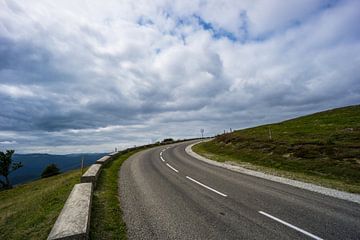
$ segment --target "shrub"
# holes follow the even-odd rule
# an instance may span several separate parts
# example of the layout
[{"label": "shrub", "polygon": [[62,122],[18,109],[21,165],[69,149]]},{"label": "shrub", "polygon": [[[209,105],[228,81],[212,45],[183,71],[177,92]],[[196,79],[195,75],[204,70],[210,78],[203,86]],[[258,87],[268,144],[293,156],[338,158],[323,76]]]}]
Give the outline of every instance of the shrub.
[{"label": "shrub", "polygon": [[162,143],[168,143],[173,142],[175,141],[171,138],[167,138],[163,140]]},{"label": "shrub", "polygon": [[47,166],[44,170],[41,175],[41,178],[44,178],[53,176],[59,174],[60,172],[59,168],[54,164],[51,164]]}]

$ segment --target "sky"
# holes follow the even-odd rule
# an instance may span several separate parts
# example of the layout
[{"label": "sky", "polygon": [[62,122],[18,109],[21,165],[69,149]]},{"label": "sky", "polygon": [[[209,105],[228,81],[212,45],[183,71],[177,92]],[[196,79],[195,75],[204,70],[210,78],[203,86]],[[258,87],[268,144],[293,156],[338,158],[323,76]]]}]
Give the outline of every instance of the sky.
[{"label": "sky", "polygon": [[161,0],[107,0],[101,1],[53,0],[30,0],[24,1],[0,0],[0,150],[13,149],[19,153],[59,153],[104,152],[157,141],[169,137],[177,139],[199,137],[201,128],[205,129],[205,135],[209,136],[231,129],[239,129],[279,121],[327,109],[360,103],[360,0],[288,0],[226,0],[222,1],[190,0],[169,1]]}]

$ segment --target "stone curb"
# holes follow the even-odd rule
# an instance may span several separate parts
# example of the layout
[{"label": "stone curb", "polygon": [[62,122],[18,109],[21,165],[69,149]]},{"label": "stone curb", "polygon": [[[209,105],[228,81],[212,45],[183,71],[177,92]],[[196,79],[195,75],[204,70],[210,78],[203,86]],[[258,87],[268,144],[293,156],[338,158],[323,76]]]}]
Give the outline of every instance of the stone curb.
[{"label": "stone curb", "polygon": [[113,152],[97,160],[95,164],[92,164],[88,170],[81,176],[81,183],[75,185],[72,190],[47,239],[50,240],[58,240],[63,239],[70,240],[89,239],[90,220],[93,192],[99,175],[102,168],[103,164],[107,163],[117,157],[121,152]]},{"label": "stone curb", "polygon": [[96,161],[97,164],[104,164],[111,160],[111,156],[107,155],[101,158]]},{"label": "stone curb", "polygon": [[87,239],[89,234],[90,215],[93,191],[93,183],[79,183],[74,186],[68,198],[49,235],[47,240],[60,239]]},{"label": "stone curb", "polygon": [[94,188],[96,186],[96,182],[101,170],[102,164],[94,163],[96,164],[92,164],[86,172],[82,175],[81,179],[81,183],[83,183],[90,182],[94,184]]}]

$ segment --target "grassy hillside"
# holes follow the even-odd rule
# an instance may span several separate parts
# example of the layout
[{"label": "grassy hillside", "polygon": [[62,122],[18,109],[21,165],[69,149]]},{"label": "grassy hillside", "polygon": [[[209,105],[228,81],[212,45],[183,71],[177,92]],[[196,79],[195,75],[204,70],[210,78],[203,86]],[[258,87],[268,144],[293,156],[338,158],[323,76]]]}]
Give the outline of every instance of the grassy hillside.
[{"label": "grassy hillside", "polygon": [[195,151],[214,160],[221,161],[233,161],[245,166],[297,179],[313,182],[347,191],[360,193],[360,105],[356,105],[322,112],[278,123],[251,128],[217,136],[214,140],[194,146]]},{"label": "grassy hillside", "polygon": [[80,170],[75,170],[52,177],[35,181],[30,183],[18,186],[12,189],[0,192],[0,239],[46,239],[62,208],[68,196],[72,189],[74,184],[79,183],[81,174]]}]

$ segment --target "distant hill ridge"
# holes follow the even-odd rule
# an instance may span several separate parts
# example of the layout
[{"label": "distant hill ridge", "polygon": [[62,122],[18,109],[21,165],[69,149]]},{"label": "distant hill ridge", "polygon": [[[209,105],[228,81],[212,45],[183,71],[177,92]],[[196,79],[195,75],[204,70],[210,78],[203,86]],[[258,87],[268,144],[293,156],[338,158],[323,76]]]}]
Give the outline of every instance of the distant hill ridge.
[{"label": "distant hill ridge", "polygon": [[12,184],[18,184],[28,182],[40,178],[41,173],[47,165],[52,163],[56,164],[59,168],[61,172],[65,172],[73,169],[80,168],[81,164],[81,158],[84,157],[84,166],[88,166],[95,162],[99,158],[107,154],[105,153],[92,153],[74,154],[58,155],[43,153],[19,154],[15,153],[13,157],[13,161],[21,161],[24,166],[10,174],[10,179]]}]

